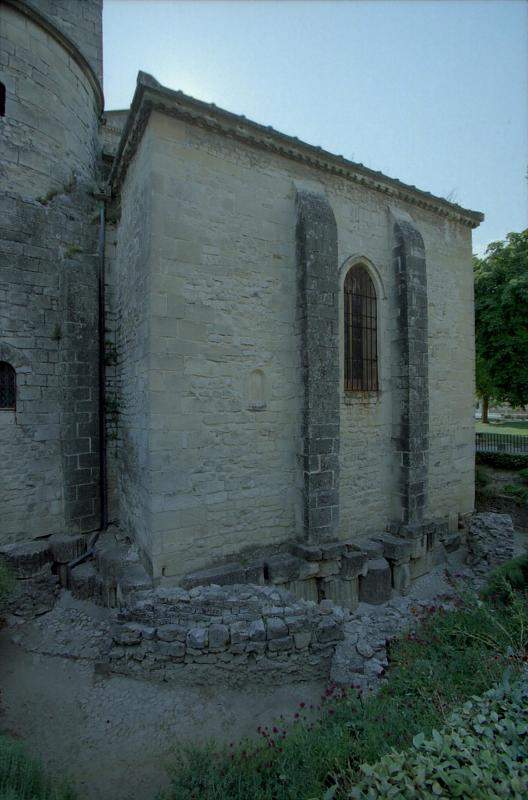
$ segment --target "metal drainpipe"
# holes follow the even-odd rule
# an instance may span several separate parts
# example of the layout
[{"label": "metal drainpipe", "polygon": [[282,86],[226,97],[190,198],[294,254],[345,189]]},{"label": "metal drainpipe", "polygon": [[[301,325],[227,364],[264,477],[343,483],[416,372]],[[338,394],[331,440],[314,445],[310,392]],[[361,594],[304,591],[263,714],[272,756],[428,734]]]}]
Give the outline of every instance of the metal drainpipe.
[{"label": "metal drainpipe", "polygon": [[105,195],[95,195],[100,200],[99,215],[98,257],[99,263],[98,288],[98,329],[99,343],[98,366],[99,388],[98,406],[99,420],[99,483],[100,505],[100,528],[93,533],[86,551],[83,555],[72,561],[68,565],[69,570],[83,562],[94,554],[94,546],[99,536],[108,526],[107,464],[106,451],[106,378],[105,355],[105,336],[106,332],[105,319]]},{"label": "metal drainpipe", "polygon": [[105,343],[106,336],[105,279],[105,200],[101,199],[99,214],[99,245],[98,249],[99,261],[99,373],[99,440],[100,494],[100,530],[105,531],[108,525],[107,462],[106,443],[106,384]]}]

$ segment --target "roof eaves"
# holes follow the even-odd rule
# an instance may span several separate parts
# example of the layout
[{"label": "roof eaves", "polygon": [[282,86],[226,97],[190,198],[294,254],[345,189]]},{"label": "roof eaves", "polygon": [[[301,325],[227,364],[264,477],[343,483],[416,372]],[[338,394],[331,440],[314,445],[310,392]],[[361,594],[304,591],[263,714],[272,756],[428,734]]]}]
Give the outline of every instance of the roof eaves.
[{"label": "roof eaves", "polygon": [[[248,143],[278,152],[283,156],[303,161],[313,166],[348,177],[373,189],[422,207],[430,209],[443,216],[454,217],[475,229],[484,219],[483,213],[464,208],[447,200],[357,163],[291,136],[278,131],[271,126],[265,126],[234,113],[197,99],[177,90],[173,90],[163,86],[147,73],[139,72],[136,90],[126,125],[123,132],[113,168],[109,180],[118,189],[124,177],[129,161],[142,134],[152,110],[158,111],[209,127],[216,128]],[[176,105],[163,107],[163,100],[170,100]],[[150,99],[143,104],[143,99],[148,94]],[[132,149],[126,158],[130,144]]]}]

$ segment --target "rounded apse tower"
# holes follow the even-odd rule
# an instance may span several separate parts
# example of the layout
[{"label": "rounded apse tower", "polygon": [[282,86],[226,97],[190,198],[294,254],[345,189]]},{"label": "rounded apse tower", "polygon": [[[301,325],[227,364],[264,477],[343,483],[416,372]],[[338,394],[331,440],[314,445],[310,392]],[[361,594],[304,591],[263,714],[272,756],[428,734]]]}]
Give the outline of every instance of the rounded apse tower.
[{"label": "rounded apse tower", "polygon": [[0,463],[0,545],[56,533],[94,530],[99,525],[98,280],[98,201],[93,197],[98,187],[100,159],[99,122],[103,108],[102,75],[102,0],[0,0],[0,439],[3,448]]}]

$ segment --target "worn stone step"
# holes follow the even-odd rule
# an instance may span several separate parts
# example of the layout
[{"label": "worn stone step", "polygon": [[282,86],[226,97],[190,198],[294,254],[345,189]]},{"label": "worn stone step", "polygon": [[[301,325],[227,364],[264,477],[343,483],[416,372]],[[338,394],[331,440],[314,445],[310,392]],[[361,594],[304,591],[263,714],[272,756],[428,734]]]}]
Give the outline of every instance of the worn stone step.
[{"label": "worn stone step", "polygon": [[19,578],[28,578],[37,574],[46,564],[50,563],[52,559],[52,555],[48,540],[33,540],[7,545],[0,549],[0,556],[14,575]]}]

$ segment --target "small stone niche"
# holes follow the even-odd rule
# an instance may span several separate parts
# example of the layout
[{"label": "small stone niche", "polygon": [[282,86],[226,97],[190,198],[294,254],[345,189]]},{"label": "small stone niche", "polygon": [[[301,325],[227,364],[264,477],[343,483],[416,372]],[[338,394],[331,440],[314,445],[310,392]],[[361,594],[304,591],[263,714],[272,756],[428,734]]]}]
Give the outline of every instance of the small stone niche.
[{"label": "small stone niche", "polygon": [[248,409],[252,411],[261,411],[265,410],[267,406],[266,397],[266,380],[265,375],[262,369],[256,368],[250,374],[248,380]]}]

